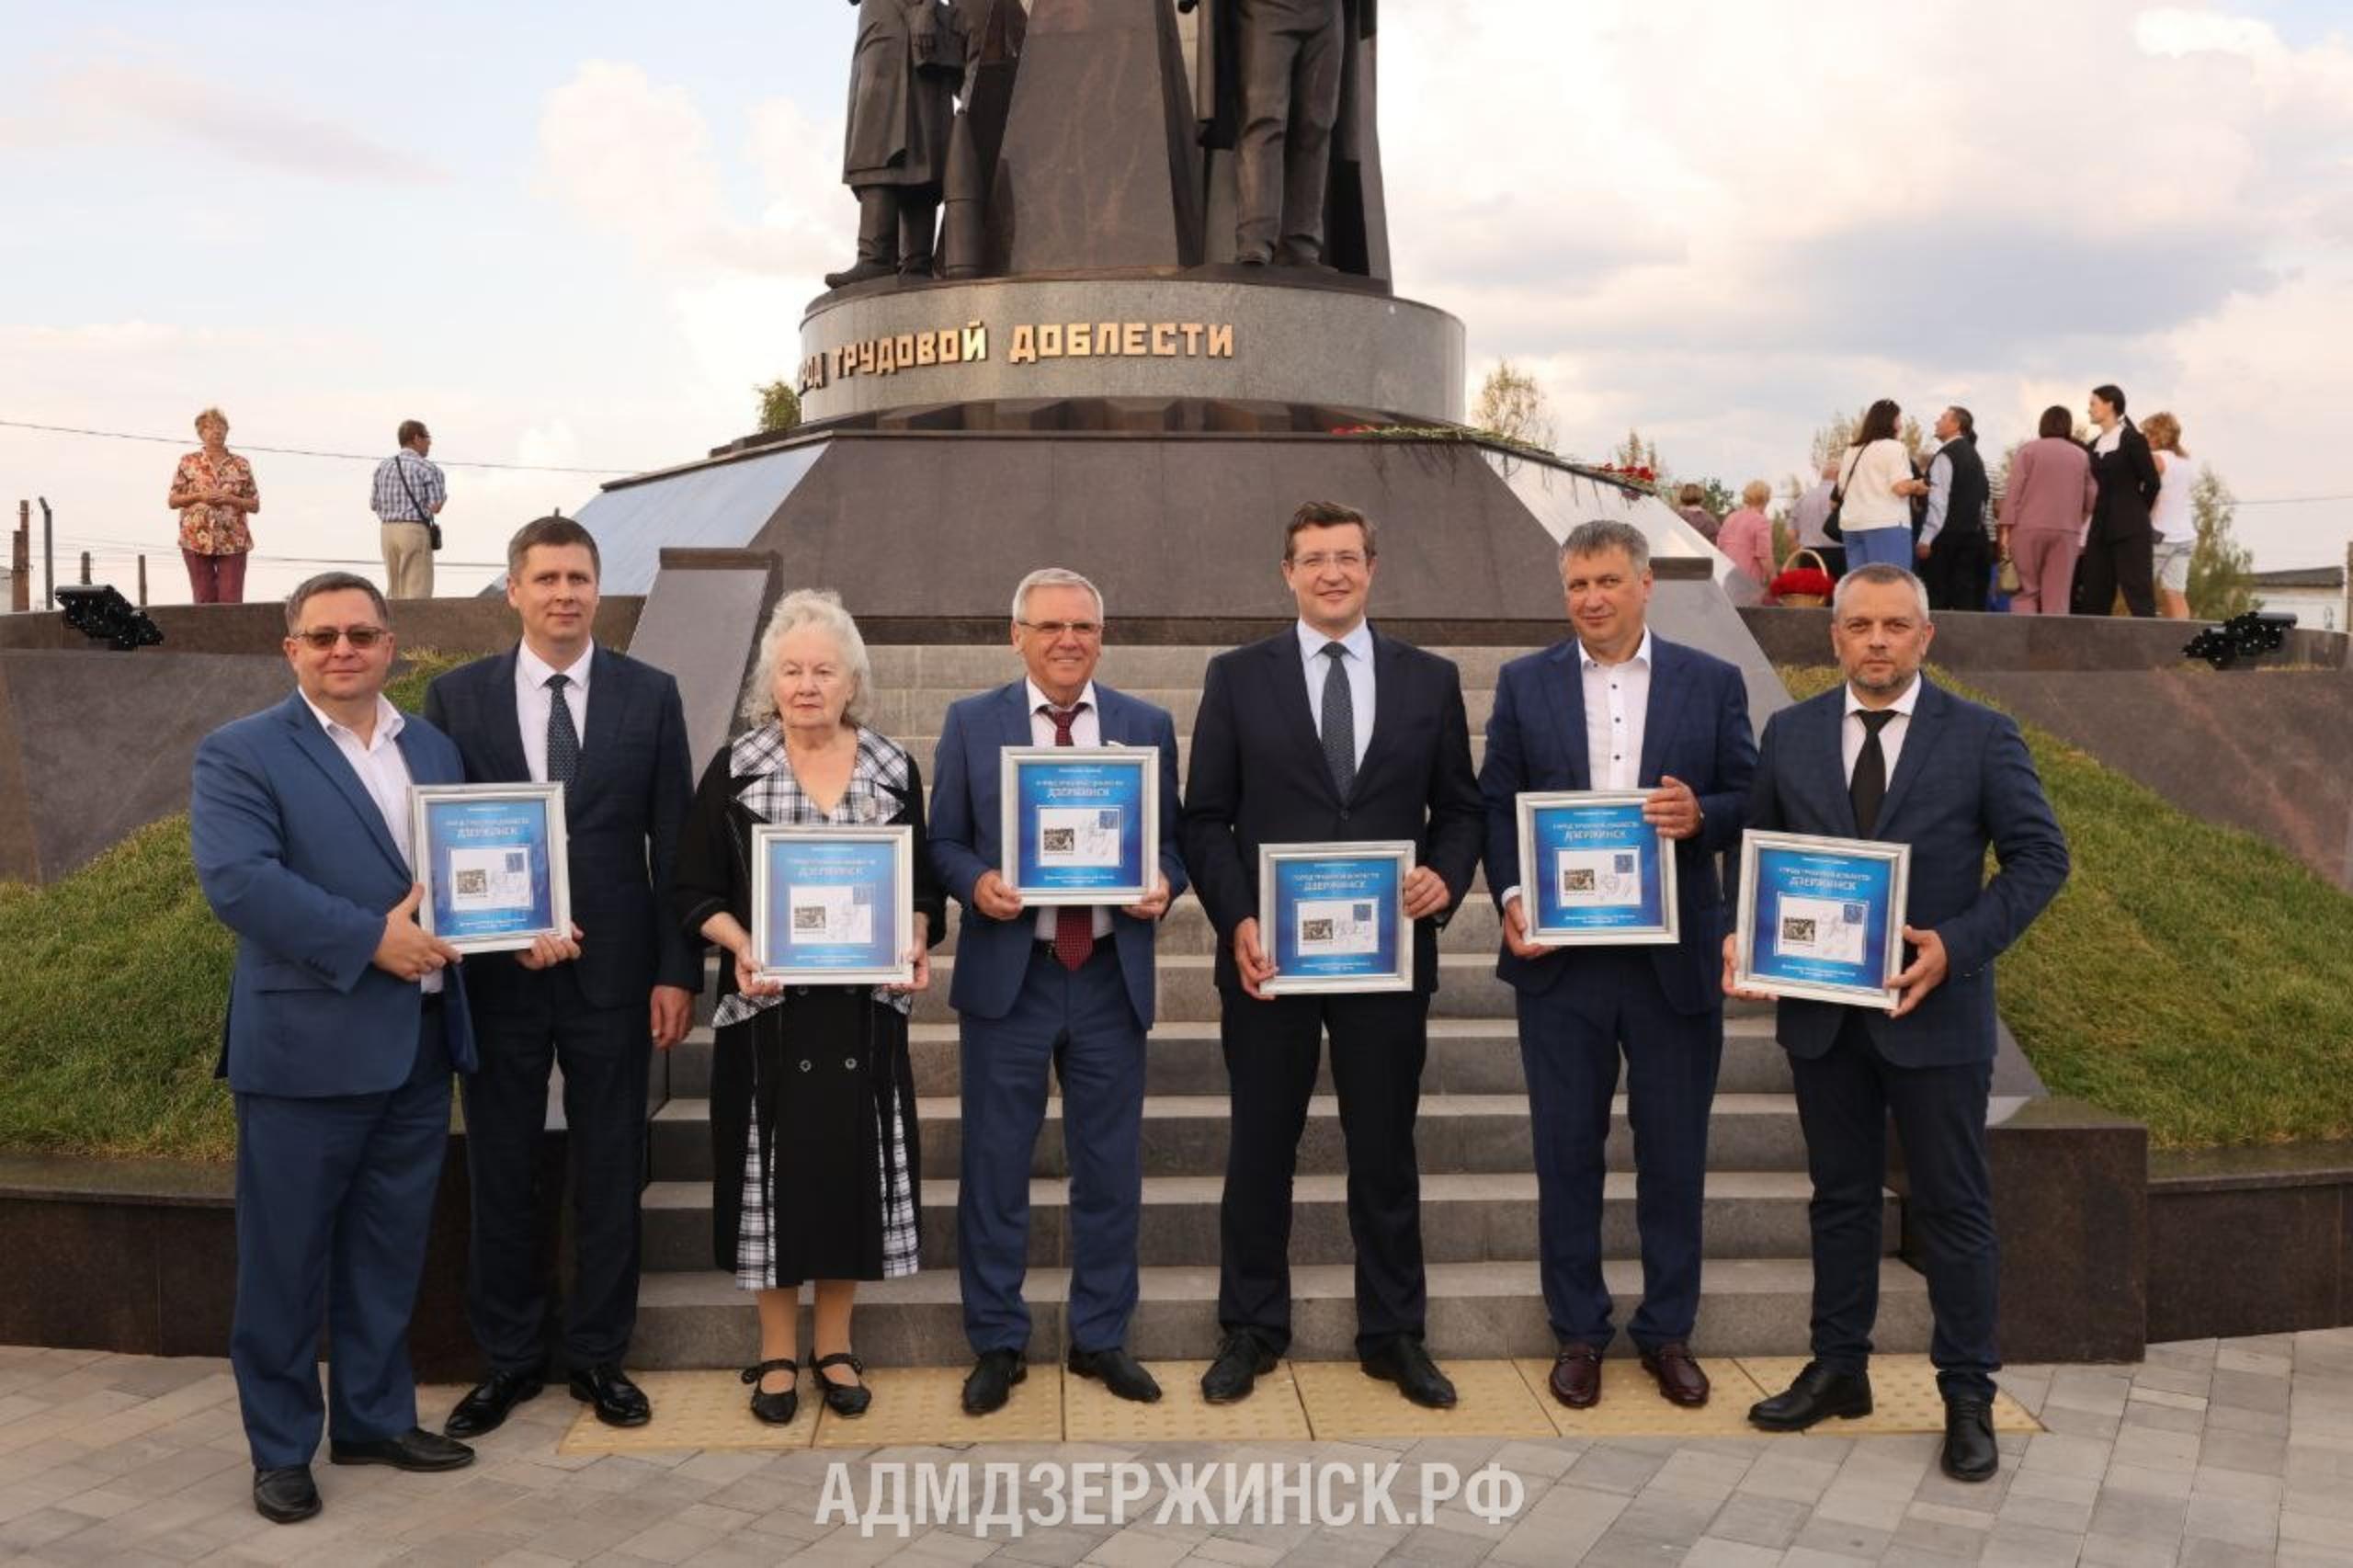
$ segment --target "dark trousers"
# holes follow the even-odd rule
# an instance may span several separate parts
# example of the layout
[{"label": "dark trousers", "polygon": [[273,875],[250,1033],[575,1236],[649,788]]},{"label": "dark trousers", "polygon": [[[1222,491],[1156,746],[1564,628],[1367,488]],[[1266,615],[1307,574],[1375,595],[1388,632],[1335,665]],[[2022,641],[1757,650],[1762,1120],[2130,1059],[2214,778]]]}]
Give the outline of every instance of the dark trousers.
[{"label": "dark trousers", "polygon": [[633,1331],[640,1272],[640,1201],[645,1175],[650,1017],[647,1002],[616,1008],[594,1008],[583,996],[571,964],[517,973],[473,1009],[481,1066],[463,1085],[472,1215],[468,1285],[468,1318],[492,1370],[537,1371],[547,1360],[549,1331],[540,1216],[555,1209],[556,1194],[540,1192],[540,1150],[546,1119],[551,1069],[560,1066],[574,1226],[574,1281],[565,1299],[561,1343],[564,1363],[576,1369],[623,1360]]},{"label": "dark trousers", "polygon": [[2080,613],[2097,616],[2110,615],[2116,597],[2121,592],[2131,615],[2148,619],[2155,614],[2153,572],[2154,534],[2145,529],[2129,539],[2101,539],[2096,527],[2078,561],[2076,586]]},{"label": "dark trousers", "polygon": [[[405,1343],[429,1235],[433,1201],[448,1141],[450,1066],[438,1007],[425,1012],[415,1065],[404,1086],[378,1094],[310,1097],[237,1094],[237,1282],[230,1353],[253,1460],[258,1468],[308,1464],[318,1447],[324,1414],[337,1440],[368,1442],[404,1433],[416,1425],[415,1381]],[[328,1393],[322,1399],[315,1357],[324,1323],[329,1345]]]},{"label": "dark trousers", "polygon": [[1063,1144],[1070,1178],[1069,1207],[1071,1276],[1067,1308],[1070,1346],[1088,1352],[1123,1346],[1138,1296],[1138,1240],[1142,1190],[1141,1120],[1144,1096],[1145,1032],[1133,1013],[1114,944],[1107,937],[1076,972],[1033,946],[1015,1006],[1002,1019],[964,1018],[960,1026],[962,1130],[958,1210],[958,1262],[967,1337],[975,1353],[1027,1346],[1032,1319],[1021,1293],[1027,1267],[1031,1161],[1046,1106],[1050,1066],[1061,1078]]},{"label": "dark trousers", "polygon": [[1427,1043],[1427,994],[1306,995],[1256,1001],[1237,990],[1222,990],[1221,1040],[1230,1084],[1230,1143],[1221,1214],[1222,1248],[1219,1317],[1224,1330],[1248,1330],[1279,1355],[1290,1346],[1291,1306],[1289,1258],[1293,1176],[1326,1028],[1347,1160],[1347,1209],[1354,1251],[1358,1351],[1364,1353],[1402,1334],[1423,1335],[1427,1288],[1419,1221],[1419,1183],[1414,1136]]},{"label": "dark trousers", "polygon": [[1861,1372],[1869,1364],[1881,1259],[1881,1191],[1886,1170],[1885,1128],[1892,1112],[1904,1151],[1910,1187],[1904,1211],[1926,1244],[1927,1286],[1935,1322],[1930,1354],[1945,1395],[1991,1398],[1999,1358],[1996,1345],[1997,1251],[1984,1131],[1992,1062],[1920,1068],[1897,1067],[1879,1055],[1858,1017],[1843,1026],[1830,1051],[1816,1059],[1791,1057],[1791,1067],[1813,1188],[1810,1210],[1814,1279],[1811,1345],[1815,1358],[1835,1369]]},{"label": "dark trousers", "polygon": [[927,270],[933,255],[938,199],[938,187],[884,185],[858,187],[860,218],[857,259],[861,263],[880,263],[918,272]]},{"label": "dark trousers", "polygon": [[1345,48],[1339,6],[1242,1],[1242,121],[1237,142],[1237,254],[1272,257],[1279,241],[1288,260],[1321,261],[1332,134],[1336,123]]},{"label": "dark trousers", "polygon": [[1543,995],[1518,995],[1519,1040],[1529,1098],[1539,1188],[1540,1272],[1551,1325],[1561,1341],[1605,1347],[1612,1336],[1612,1300],[1603,1279],[1601,1233],[1607,1142],[1622,1054],[1637,1168],[1637,1211],[1644,1291],[1628,1331],[1643,1349],[1691,1338],[1699,1301],[1708,1131],[1722,1052],[1722,1013],[1684,1016],[1666,1005],[1646,949],[1594,948],[1574,955],[1576,969]]}]

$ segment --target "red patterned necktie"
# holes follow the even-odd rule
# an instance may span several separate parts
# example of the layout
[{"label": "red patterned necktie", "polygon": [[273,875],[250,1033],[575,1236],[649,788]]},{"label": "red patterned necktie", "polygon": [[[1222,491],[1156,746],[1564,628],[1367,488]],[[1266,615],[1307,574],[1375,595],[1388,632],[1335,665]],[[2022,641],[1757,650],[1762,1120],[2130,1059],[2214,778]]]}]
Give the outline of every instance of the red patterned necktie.
[{"label": "red patterned necktie", "polygon": [[[1077,971],[1091,958],[1094,945],[1092,909],[1086,906],[1064,905],[1057,910],[1053,945],[1056,959],[1069,971]],[[1048,705],[1042,710],[1055,727],[1055,746],[1074,746],[1073,726],[1084,704],[1065,710]]]}]

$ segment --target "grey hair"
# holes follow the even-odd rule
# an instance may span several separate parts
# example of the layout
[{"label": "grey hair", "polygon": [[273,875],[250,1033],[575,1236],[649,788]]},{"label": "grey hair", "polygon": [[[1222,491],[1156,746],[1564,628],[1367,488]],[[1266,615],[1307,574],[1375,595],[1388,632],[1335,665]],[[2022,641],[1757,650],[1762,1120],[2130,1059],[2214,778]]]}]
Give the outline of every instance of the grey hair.
[{"label": "grey hair", "polygon": [[871,675],[870,660],[862,636],[837,593],[829,589],[801,589],[785,595],[773,609],[762,634],[758,653],[745,687],[738,713],[753,728],[767,724],[776,718],[775,665],[783,641],[795,631],[813,626],[834,637],[853,686],[845,710],[845,721],[863,728]]},{"label": "grey hair", "polygon": [[1647,537],[1637,526],[1617,519],[1593,519],[1578,525],[1560,542],[1558,562],[1564,566],[1571,557],[1595,555],[1615,549],[1626,551],[1636,574],[1649,570],[1651,551]]},{"label": "grey hair", "polygon": [[286,598],[284,610],[288,634],[301,631],[304,611],[310,599],[323,594],[344,591],[359,591],[367,595],[381,623],[388,629],[392,625],[389,604],[381,589],[369,578],[348,572],[332,571],[312,576],[299,585]]},{"label": "grey hair", "polygon": [[1027,574],[1017,586],[1012,600],[1011,619],[1017,623],[1024,619],[1028,597],[1034,589],[1049,586],[1067,586],[1083,588],[1095,598],[1097,621],[1106,619],[1106,603],[1101,590],[1084,575],[1069,569],[1050,566],[1037,569]]},{"label": "grey hair", "polygon": [[1933,622],[1928,592],[1922,579],[1914,573],[1903,567],[1881,562],[1853,568],[1839,579],[1833,595],[1832,612],[1834,620],[1843,614],[1851,586],[1859,583],[1909,585],[1916,599],[1923,623]]}]

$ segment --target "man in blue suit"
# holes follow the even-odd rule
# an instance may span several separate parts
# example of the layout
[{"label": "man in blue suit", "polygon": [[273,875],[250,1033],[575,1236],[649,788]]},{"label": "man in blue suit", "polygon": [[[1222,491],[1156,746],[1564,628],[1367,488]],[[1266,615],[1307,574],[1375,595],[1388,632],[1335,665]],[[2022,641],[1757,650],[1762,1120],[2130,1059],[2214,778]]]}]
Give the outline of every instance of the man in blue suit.
[{"label": "man in blue suit", "polygon": [[[1892,1112],[1908,1170],[1907,1214],[1923,1237],[1934,1330],[1930,1352],[1948,1414],[1941,1467],[1958,1481],[1985,1481],[1998,1466],[1990,1417],[1996,1369],[1996,1244],[1984,1130],[1996,1042],[1994,963],[2059,891],[2069,871],[2069,851],[2015,722],[1934,687],[1918,673],[1933,636],[1927,589],[1912,573],[1884,563],[1859,569],[1839,581],[1832,610],[1833,642],[1846,679],[1840,687],[1781,711],[1767,724],[1746,818],[1750,829],[1905,843],[1912,847],[1903,940],[1915,956],[1893,981],[1901,999],[1889,1010],[1783,998],[1778,1005],[1777,1036],[1790,1055],[1813,1181],[1813,1358],[1788,1390],[1752,1407],[1751,1423],[1769,1430],[1801,1430],[1828,1416],[1858,1417],[1873,1408],[1868,1367],[1877,1297],[1886,1122]],[[1726,938],[1722,984],[1734,993],[1735,943]],[[1999,863],[1990,881],[1983,872],[1989,843]]]},{"label": "man in blue suit", "polygon": [[460,781],[457,749],[430,725],[404,718],[381,695],[394,647],[386,601],[367,579],[335,572],[309,579],[288,599],[285,650],[300,690],[276,708],[225,725],[204,739],[194,760],[191,819],[194,864],[208,903],[238,938],[221,1066],[234,1094],[237,1122],[237,1291],[230,1352],[254,1462],[256,1508],[276,1523],[308,1517],[321,1507],[309,1466],[321,1435],[323,1404],[314,1358],[324,1321],[329,1338],[330,1460],[438,1471],[471,1463],[471,1448],[418,1428],[406,1341],[449,1128],[450,1071],[472,1073],[476,1060],[457,952],[419,927],[410,786]]},{"label": "man in blue suit", "polygon": [[551,1069],[561,1066],[572,1201],[574,1281],[566,1298],[560,1348],[570,1392],[608,1425],[636,1427],[651,1420],[651,1403],[622,1369],[637,1311],[650,1048],[667,1050],[686,1037],[701,973],[698,947],[656,904],[670,878],[693,785],[678,687],[668,674],[593,643],[600,562],[594,538],[574,519],[549,516],[526,524],[508,544],[507,599],[522,621],[518,647],[443,674],[428,687],[424,714],[458,744],[469,782],[559,781],[564,785],[568,868],[577,940],[545,937],[529,952],[480,954],[470,981],[483,1063],[464,1089],[471,1209],[467,1309],[489,1371],[449,1415],[448,1435],[469,1438],[501,1426],[515,1405],[540,1392],[549,1336],[538,1171]]},{"label": "man in blue suit", "polygon": [[[1715,857],[1736,843],[1756,757],[1741,674],[1728,663],[1654,636],[1645,624],[1653,580],[1645,535],[1627,523],[1594,520],[1573,529],[1558,559],[1574,638],[1506,665],[1499,676],[1480,783],[1486,811],[1486,880],[1502,913],[1505,947],[1497,974],[1514,987],[1537,1155],[1540,1271],[1548,1314],[1561,1347],[1549,1381],[1552,1394],[1571,1408],[1589,1408],[1600,1396],[1600,1357],[1612,1336],[1610,1294],[1602,1278],[1600,1232],[1607,1142],[1622,1049],[1637,1166],[1637,1207],[1645,1286],[1629,1331],[1665,1398],[1686,1407],[1705,1404],[1710,1383],[1688,1348],[1699,1309],[1707,1133],[1722,1051],[1722,1003],[1716,968],[1722,922]],[[1676,844],[1678,939],[1674,945],[1546,947],[1528,940],[1529,880],[1545,873],[1518,864],[1516,799],[1521,791],[1646,790],[1643,816]]]},{"label": "man in blue suit", "polygon": [[[1104,638],[1104,600],[1092,584],[1073,571],[1045,567],[1026,576],[1014,595],[1012,642],[1028,669],[1024,679],[951,705],[938,746],[929,837],[937,872],[963,907],[949,1000],[960,1017],[962,1136],[958,1223],[959,1265],[967,1334],[977,1361],[961,1392],[964,1410],[979,1415],[1001,1407],[1022,1378],[1031,1317],[1021,1293],[1027,1259],[1030,1161],[1044,1113],[1050,1062],[1062,1082],[1073,1262],[1068,1298],[1068,1367],[1126,1400],[1157,1401],[1158,1384],[1124,1346],[1137,1297],[1146,1034],[1154,1017],[1154,926],[1187,882],[1177,842],[1176,739],[1170,713],[1093,681]],[[1114,745],[1158,749],[1159,873],[1155,892],[1137,905],[1028,909],[1002,879],[1000,754],[1005,747]]]}]

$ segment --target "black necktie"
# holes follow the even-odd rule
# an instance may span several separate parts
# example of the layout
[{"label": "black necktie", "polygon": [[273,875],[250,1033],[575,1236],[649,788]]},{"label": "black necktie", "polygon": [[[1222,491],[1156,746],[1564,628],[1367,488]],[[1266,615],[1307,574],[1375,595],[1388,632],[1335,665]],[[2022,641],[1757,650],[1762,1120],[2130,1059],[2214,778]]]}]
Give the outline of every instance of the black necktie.
[{"label": "black necktie", "polygon": [[1347,671],[1341,661],[1347,652],[1341,642],[1328,642],[1321,652],[1329,663],[1321,699],[1321,743],[1337,792],[1345,802],[1350,793],[1357,768],[1352,692]]},{"label": "black necktie", "polygon": [[551,698],[546,746],[548,780],[568,786],[576,776],[581,746],[570,708],[563,694],[570,682],[568,676],[560,673],[551,676],[545,684]]},{"label": "black necktie", "polygon": [[[1084,966],[1093,951],[1093,909],[1086,906],[1064,905],[1058,909],[1053,942],[1056,958],[1067,970],[1074,972]],[[1074,724],[1086,704],[1075,704],[1067,710],[1048,706],[1040,709],[1055,727],[1054,744],[1058,748],[1074,745]]]},{"label": "black necktie", "polygon": [[1888,778],[1880,733],[1898,713],[1893,709],[1876,711],[1859,711],[1856,714],[1867,732],[1850,781],[1850,798],[1859,835],[1871,836],[1887,790]]}]

